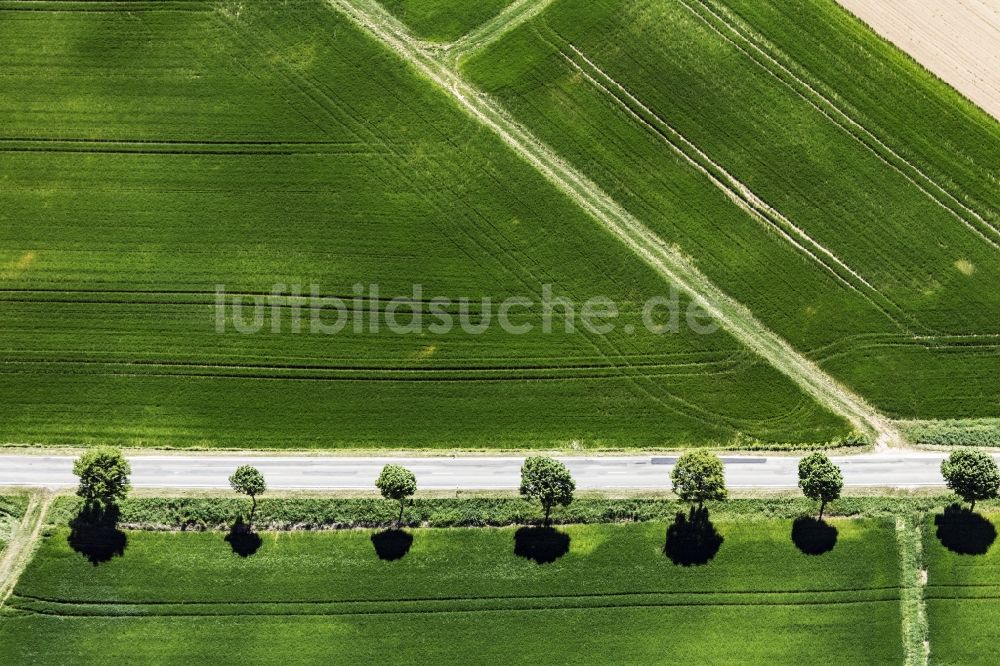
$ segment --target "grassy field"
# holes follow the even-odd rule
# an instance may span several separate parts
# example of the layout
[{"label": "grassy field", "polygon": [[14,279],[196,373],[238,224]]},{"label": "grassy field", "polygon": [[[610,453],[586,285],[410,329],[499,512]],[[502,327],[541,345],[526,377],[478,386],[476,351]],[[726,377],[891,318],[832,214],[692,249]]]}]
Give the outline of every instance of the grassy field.
[{"label": "grassy field", "polygon": [[538,16],[464,62],[464,71],[477,85],[500,99],[514,116],[668,241],[679,245],[719,285],[823,367],[893,417],[930,418],[994,417],[1000,396],[996,317],[1000,296],[992,287],[1000,278],[1000,196],[997,189],[1000,125],[861,27],[833,2],[768,2],[700,0],[599,0],[585,4],[557,0]]},{"label": "grassy field", "polygon": [[988,518],[948,512],[929,519],[925,531],[925,549],[928,573],[926,593],[930,632],[931,664],[990,664],[995,661],[993,648],[1000,636],[997,620],[1000,610],[1000,551],[995,542],[999,520],[994,512]]},{"label": "grassy field", "polygon": [[383,5],[401,20],[420,38],[440,42],[449,42],[458,39],[486,21],[494,17],[513,0],[386,0]]},{"label": "grassy field", "polygon": [[897,549],[891,520],[836,520],[835,548],[820,556],[800,553],[790,538],[791,521],[718,522],[701,544],[714,542],[717,553],[705,566],[680,566],[671,560],[700,549],[678,549],[675,531],[664,556],[665,523],[568,526],[547,542],[535,541],[539,533],[502,529],[412,530],[412,543],[366,531],[266,533],[256,553],[240,558],[219,533],[126,533],[123,553],[95,566],[70,547],[70,532],[62,527],[47,537],[20,581],[7,616],[0,621],[0,649],[11,663],[50,663],[128,659],[159,663],[195,658],[222,663],[287,660],[293,652],[299,662],[357,661],[467,663],[472,653],[478,661],[588,663],[747,663],[797,663],[807,651],[814,663],[899,663],[901,656]]},{"label": "grassy field", "polygon": [[[98,3],[0,1],[0,106],[5,120],[0,145],[0,361],[0,442],[77,443],[108,442],[138,446],[270,447],[629,447],[726,443],[739,434],[774,442],[822,442],[849,432],[844,424],[723,333],[654,335],[640,325],[640,304],[667,289],[660,279],[485,130],[321,0],[298,0],[278,6],[190,1]],[[500,332],[405,335],[291,333],[289,324],[252,335],[216,332],[216,284],[244,297],[269,293],[277,282],[351,299],[355,285],[378,282],[381,296],[361,303],[382,313],[389,297],[410,295],[414,282],[424,287],[420,311],[430,310],[430,297],[471,298],[473,319],[480,298],[539,297],[542,284],[579,303],[598,294],[616,300],[623,313],[609,336],[578,331],[514,336]],[[276,296],[266,322],[288,322],[296,299]],[[536,307],[514,320],[538,324],[541,314]]]},{"label": "grassy field", "polygon": [[[0,107],[5,123],[0,135],[0,399],[0,442],[227,448],[609,448],[723,445],[735,441],[820,444],[848,434],[848,426],[725,333],[655,335],[642,326],[641,304],[669,289],[659,276],[446,95],[322,0],[294,0],[279,5],[206,0],[101,2],[0,0]],[[496,41],[473,39],[454,55],[471,81],[500,100],[514,116],[795,347],[891,417],[964,422],[998,416],[1000,269],[999,125],[861,26],[832,2],[715,0],[558,0]],[[394,296],[428,319],[442,296],[453,318],[466,298],[473,322],[485,314],[481,299],[527,298],[537,303],[514,318],[536,326],[530,334],[453,332],[400,335],[353,331],[361,315],[335,336],[292,331],[290,320],[302,302],[292,289],[351,300],[377,282],[379,294],[357,297],[358,307],[383,316]],[[453,41],[496,16],[508,1],[389,0],[385,6],[425,40]],[[621,314],[612,333],[540,331],[540,292],[545,285],[579,304],[596,295],[616,301]],[[217,286],[246,301],[263,299],[261,333],[217,332]]]}]

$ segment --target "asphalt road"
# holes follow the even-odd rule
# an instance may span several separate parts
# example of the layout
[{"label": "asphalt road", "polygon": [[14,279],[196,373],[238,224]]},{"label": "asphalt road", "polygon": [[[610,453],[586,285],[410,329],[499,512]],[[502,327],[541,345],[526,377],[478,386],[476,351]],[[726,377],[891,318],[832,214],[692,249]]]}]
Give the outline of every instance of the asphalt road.
[{"label": "asphalt road", "polygon": [[[521,457],[424,457],[420,458],[270,457],[236,454],[150,455],[130,456],[134,487],[161,488],[228,488],[228,477],[238,465],[251,464],[261,469],[271,489],[371,489],[382,466],[389,462],[405,465],[415,473],[420,490],[468,490],[517,489]],[[933,452],[890,452],[833,458],[842,468],[847,486],[860,487],[913,488],[944,485],[939,470],[944,454]],[[669,473],[676,457],[646,456],[610,457],[561,457],[570,469],[580,490],[668,489]],[[0,455],[0,486],[66,487],[77,483],[72,473],[72,456]],[[794,488],[797,484],[797,457],[724,456],[729,488]]]}]

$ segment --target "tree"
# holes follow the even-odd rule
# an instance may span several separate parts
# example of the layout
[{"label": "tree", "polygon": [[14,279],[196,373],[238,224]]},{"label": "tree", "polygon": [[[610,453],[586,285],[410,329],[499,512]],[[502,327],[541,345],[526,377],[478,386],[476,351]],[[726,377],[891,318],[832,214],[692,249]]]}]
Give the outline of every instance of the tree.
[{"label": "tree", "polygon": [[521,468],[521,477],[520,494],[527,499],[533,499],[541,502],[545,515],[545,525],[549,523],[551,510],[554,505],[567,506],[572,502],[575,489],[575,483],[569,471],[564,464],[551,458],[539,456],[533,456],[526,459]]},{"label": "tree", "polygon": [[807,498],[820,502],[819,519],[822,520],[826,504],[839,498],[843,485],[843,478],[840,468],[833,464],[827,455],[821,452],[816,452],[801,459],[798,466],[799,486]]},{"label": "tree", "polygon": [[942,462],[941,471],[948,488],[970,504],[973,511],[977,500],[997,498],[1000,487],[1000,471],[995,460],[989,454],[973,449],[959,449],[954,451]]},{"label": "tree", "polygon": [[129,464],[120,450],[109,447],[99,447],[86,451],[74,464],[73,471],[80,479],[77,495],[83,498],[85,503],[85,510],[104,512],[125,498],[131,487],[129,480],[131,469]]},{"label": "tree", "polygon": [[249,517],[247,529],[252,532],[254,518],[257,505],[256,496],[263,494],[266,490],[266,482],[261,472],[254,467],[249,465],[245,465],[237,468],[235,472],[229,477],[229,482],[232,488],[235,492],[249,496],[252,501],[252,507]]},{"label": "tree", "polygon": [[416,479],[414,474],[403,466],[389,464],[384,466],[375,484],[384,498],[399,501],[400,505],[400,510],[397,523],[401,524],[406,500],[416,492]]},{"label": "tree", "polygon": [[681,455],[671,472],[671,477],[673,490],[682,500],[690,502],[697,502],[700,510],[706,500],[723,500],[728,496],[725,486],[724,469],[722,461],[715,455],[705,451],[697,450]]}]

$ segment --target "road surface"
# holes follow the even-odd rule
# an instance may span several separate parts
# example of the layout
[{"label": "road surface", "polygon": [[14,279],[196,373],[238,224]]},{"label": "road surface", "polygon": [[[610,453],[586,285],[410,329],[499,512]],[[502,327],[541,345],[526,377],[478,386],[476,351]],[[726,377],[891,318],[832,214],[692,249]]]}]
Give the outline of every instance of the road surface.
[{"label": "road surface", "polygon": [[[521,457],[436,457],[406,458],[306,457],[264,456],[234,453],[226,454],[130,455],[133,486],[141,488],[228,488],[228,477],[238,465],[251,464],[261,469],[271,489],[355,490],[372,488],[382,466],[390,462],[401,464],[414,471],[421,490],[509,490],[518,488]],[[846,486],[900,488],[944,486],[939,469],[944,453],[897,451],[832,458],[843,470]],[[562,457],[574,476],[579,490],[662,490],[669,487],[669,474],[676,456]],[[66,487],[75,485],[70,456],[0,454],[0,486]],[[797,484],[797,457],[724,456],[729,488],[794,488]]]}]

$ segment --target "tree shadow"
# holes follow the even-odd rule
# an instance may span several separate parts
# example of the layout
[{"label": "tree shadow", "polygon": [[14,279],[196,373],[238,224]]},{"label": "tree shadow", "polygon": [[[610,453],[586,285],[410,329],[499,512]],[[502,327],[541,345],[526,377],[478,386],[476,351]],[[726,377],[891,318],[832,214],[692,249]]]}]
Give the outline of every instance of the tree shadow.
[{"label": "tree shadow", "polygon": [[514,552],[516,556],[532,560],[538,564],[546,564],[554,562],[569,551],[571,539],[569,535],[547,526],[526,526],[518,529],[514,535]]},{"label": "tree shadow", "polygon": [[838,531],[835,526],[831,525],[825,521],[811,516],[802,516],[794,520],[791,533],[791,538],[796,547],[805,555],[816,556],[832,551],[838,540]]},{"label": "tree shadow", "polygon": [[67,540],[70,547],[76,552],[82,555],[94,566],[107,562],[117,556],[123,556],[127,546],[127,535],[118,529],[119,511],[117,506],[111,505],[103,508],[98,506],[84,507],[70,522],[71,531]]},{"label": "tree shadow", "polygon": [[233,552],[241,557],[246,558],[256,553],[262,545],[262,540],[259,534],[252,531],[240,516],[235,522],[226,536],[224,541],[228,542]]},{"label": "tree shadow", "polygon": [[372,535],[371,540],[377,555],[382,561],[395,561],[403,558],[410,550],[413,540],[413,536],[409,533],[403,530],[397,529],[388,529]]},{"label": "tree shadow", "polygon": [[982,555],[986,553],[995,541],[997,533],[993,524],[981,515],[957,504],[952,504],[944,510],[943,514],[935,515],[936,536],[944,547],[955,553],[969,555]]},{"label": "tree shadow", "polygon": [[664,553],[674,564],[684,566],[705,565],[715,557],[724,540],[710,520],[707,508],[692,507],[686,516],[683,512],[678,512],[673,523],[667,527]]}]

